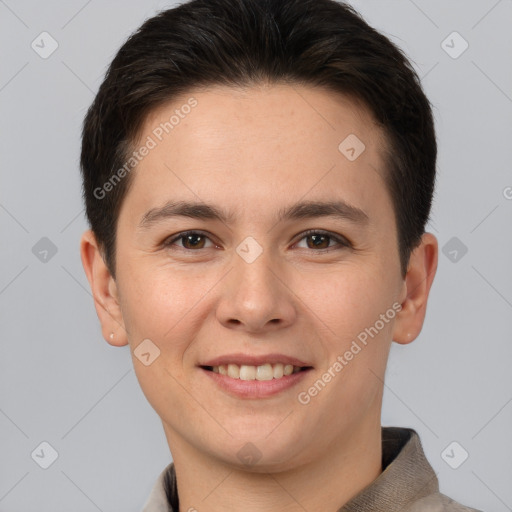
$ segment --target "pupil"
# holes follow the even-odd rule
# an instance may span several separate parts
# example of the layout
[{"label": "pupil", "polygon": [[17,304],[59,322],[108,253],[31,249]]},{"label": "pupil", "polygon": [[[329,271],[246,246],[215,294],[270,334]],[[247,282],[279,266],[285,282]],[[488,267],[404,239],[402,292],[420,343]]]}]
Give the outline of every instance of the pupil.
[{"label": "pupil", "polygon": [[[201,242],[201,235],[188,235],[187,238],[187,243],[194,247],[200,244]],[[195,243],[194,241],[195,239]]]},{"label": "pupil", "polygon": [[327,237],[325,236],[327,235],[311,235],[311,237],[313,241],[314,246],[317,247],[324,243]]}]

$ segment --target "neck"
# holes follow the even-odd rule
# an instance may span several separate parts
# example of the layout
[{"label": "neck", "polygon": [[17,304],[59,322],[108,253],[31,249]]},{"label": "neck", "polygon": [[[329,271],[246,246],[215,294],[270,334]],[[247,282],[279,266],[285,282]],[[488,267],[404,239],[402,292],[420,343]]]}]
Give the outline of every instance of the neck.
[{"label": "neck", "polygon": [[278,509],[284,512],[293,512],[337,510],[372,482],[382,471],[381,427],[380,420],[367,425],[360,425],[337,442],[328,446],[323,452],[315,453],[314,458],[306,463],[284,470],[259,472],[244,470],[226,463],[197,450],[175,432],[171,432],[164,426],[174,462],[180,503],[180,512],[207,510],[211,512],[232,512],[249,509],[253,512],[272,512]]}]

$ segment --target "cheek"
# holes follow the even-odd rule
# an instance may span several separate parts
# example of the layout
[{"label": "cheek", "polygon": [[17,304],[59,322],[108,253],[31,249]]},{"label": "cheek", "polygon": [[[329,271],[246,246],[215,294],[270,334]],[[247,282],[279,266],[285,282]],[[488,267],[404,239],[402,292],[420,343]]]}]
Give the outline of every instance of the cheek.
[{"label": "cheek", "polygon": [[[329,274],[325,280],[304,277],[302,294],[307,305],[306,311],[314,311],[314,319],[321,345],[325,348],[326,357],[322,362],[322,371],[334,373],[335,377],[326,376],[330,392],[322,394],[319,404],[324,400],[332,406],[343,404],[345,409],[357,408],[363,403],[371,403],[381,385],[378,377],[383,378],[391,339],[392,328],[396,312],[393,308],[393,295],[390,291],[392,284],[378,266],[361,268],[354,265]],[[340,363],[334,368],[336,362]]]},{"label": "cheek", "polygon": [[[183,365],[187,352],[193,345],[198,326],[204,322],[204,317],[200,316],[205,307],[201,301],[211,285],[203,279],[175,271],[169,268],[163,269],[156,266],[151,267],[141,264],[125,268],[124,277],[130,276],[124,289],[123,316],[128,329],[134,369],[142,390],[148,401],[161,417],[166,417],[170,414],[185,414],[182,401],[179,397],[183,395],[182,383],[186,380]],[[137,358],[137,348],[142,341],[149,339],[157,348],[158,356],[147,366]]]},{"label": "cheek", "polygon": [[172,269],[168,266],[160,267],[139,262],[128,266],[123,271],[122,276],[124,285],[123,290],[122,312],[129,335],[131,344],[137,344],[143,339],[148,338],[154,341],[164,352],[169,352],[169,342],[172,341],[172,351],[178,354],[182,352],[190,341],[185,334],[198,326],[204,318],[206,300],[208,293],[218,280],[214,276],[204,272],[192,272],[188,269]]},{"label": "cheek", "polygon": [[307,306],[306,312],[309,316],[312,310],[322,332],[329,338],[335,337],[333,343],[342,348],[348,339],[352,339],[361,331],[373,324],[379,319],[379,315],[385,313],[392,305],[393,295],[390,291],[392,285],[379,265],[360,265],[348,264],[322,274],[302,272],[300,281],[295,282],[295,290],[301,290],[296,293]]}]

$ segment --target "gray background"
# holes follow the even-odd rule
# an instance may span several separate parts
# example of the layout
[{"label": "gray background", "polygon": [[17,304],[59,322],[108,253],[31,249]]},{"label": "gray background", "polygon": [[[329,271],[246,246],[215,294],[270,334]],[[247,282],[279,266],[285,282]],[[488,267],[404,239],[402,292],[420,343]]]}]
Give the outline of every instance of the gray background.
[{"label": "gray background", "polygon": [[[0,269],[1,350],[0,369],[0,512],[139,511],[159,473],[171,459],[159,418],[145,400],[134,375],[128,347],[113,348],[103,340],[79,254],[79,238],[86,226],[82,208],[78,163],[81,123],[108,65],[125,38],[157,10],[174,4],[147,0],[0,1],[1,74],[0,79],[0,155],[1,161],[0,218],[2,233]],[[425,326],[419,338],[410,346],[393,345],[385,389],[383,424],[413,427],[420,433],[427,455],[440,480],[443,493],[484,511],[512,511],[512,389],[510,320],[512,316],[512,143],[512,2],[508,0],[455,1],[369,0],[352,2],[371,24],[385,33],[411,56],[435,109],[440,150],[438,186],[430,228],[444,248],[432,292]],[[58,42],[58,49],[44,60],[30,45],[45,30]],[[51,451],[43,447],[44,457],[30,456],[45,440],[58,452],[58,459],[46,470],[39,466]],[[460,56],[464,41],[451,33],[456,30],[470,45]],[[455,470],[463,458],[465,449],[470,456]]]}]

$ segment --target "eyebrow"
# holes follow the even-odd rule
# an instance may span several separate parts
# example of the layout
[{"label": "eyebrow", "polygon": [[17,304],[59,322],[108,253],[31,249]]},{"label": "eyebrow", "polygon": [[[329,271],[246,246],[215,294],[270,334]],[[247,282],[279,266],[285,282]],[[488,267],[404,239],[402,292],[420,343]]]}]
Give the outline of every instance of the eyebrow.
[{"label": "eyebrow", "polygon": [[[229,224],[233,222],[235,215],[231,212],[227,212],[213,205],[200,202],[170,201],[161,207],[151,209],[144,214],[139,224],[139,228],[145,230],[164,220],[180,216],[203,220],[218,220],[225,224]],[[277,222],[288,220],[293,220],[329,216],[363,225],[368,223],[369,217],[364,211],[343,201],[337,200],[335,201],[307,201],[299,202],[278,211]]]}]

